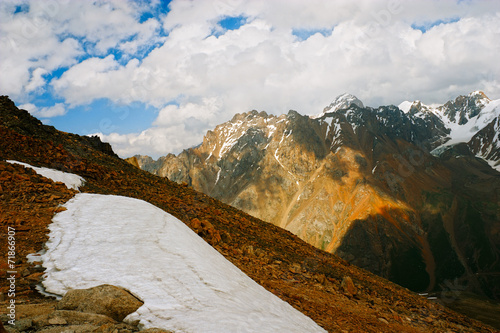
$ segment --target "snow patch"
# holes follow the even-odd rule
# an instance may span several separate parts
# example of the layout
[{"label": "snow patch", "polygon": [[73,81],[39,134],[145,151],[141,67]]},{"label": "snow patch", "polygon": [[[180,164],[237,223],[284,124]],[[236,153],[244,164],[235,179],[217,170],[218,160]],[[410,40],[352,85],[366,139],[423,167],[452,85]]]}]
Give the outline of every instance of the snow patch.
[{"label": "snow patch", "polygon": [[35,253],[28,254],[26,257],[28,263],[42,262],[42,255],[46,253],[45,249],[44,249],[39,252]]},{"label": "snow patch", "polygon": [[414,103],[409,101],[405,101],[400,104],[399,104],[398,108],[405,113],[408,113],[410,111],[411,107],[413,104]]},{"label": "snow patch", "polygon": [[492,168],[500,172],[500,162],[495,160],[485,158],[484,156],[480,155],[476,155],[476,157],[480,158],[486,161],[490,166]]},{"label": "snow patch", "polygon": [[[277,129],[275,125],[267,125],[268,132],[267,137],[270,138],[271,138],[276,130]],[[267,120],[266,118],[266,122],[267,124]]]},{"label": "snow patch", "polygon": [[68,209],[56,215],[51,223],[47,252],[43,256],[43,264],[47,269],[43,284],[48,292],[64,295],[70,289],[93,287],[105,283],[126,288],[143,300],[144,305],[125,319],[128,323],[138,319],[142,328],[157,327],[177,332],[326,332],[309,318],[269,292],[252,280],[176,218],[145,201],[118,196],[91,194],[78,194],[64,206]]},{"label": "snow patch", "polygon": [[240,137],[244,135],[244,131],[239,130],[243,123],[242,121],[238,121],[235,123],[231,123],[231,127],[227,128],[227,127],[222,130],[223,137],[225,138],[224,142],[221,148],[220,149],[219,155],[219,159],[227,153],[238,141]]},{"label": "snow patch", "polygon": [[209,160],[210,158],[211,157],[212,157],[214,149],[213,149],[205,160],[205,162]]},{"label": "snow patch", "polygon": [[340,122],[338,118],[331,118],[330,121],[330,123],[327,122],[325,123],[329,124],[325,134],[325,141],[328,137],[329,133],[332,133],[332,142],[334,142],[340,136],[341,128]]},{"label": "snow patch", "polygon": [[33,169],[36,173],[42,176],[50,179],[56,182],[61,182],[65,184],[68,189],[72,189],[79,190],[79,186],[83,186],[85,179],[78,175],[57,170],[43,167],[36,167],[29,164],[13,160],[7,160],[6,162],[13,164],[18,164],[23,166],[29,168]]},{"label": "snow patch", "polygon": [[217,173],[216,180],[214,185],[216,185],[218,182],[220,178],[221,170],[222,170],[220,167]]},{"label": "snow patch", "polygon": [[329,106],[325,107],[322,113],[314,116],[310,116],[311,119],[316,119],[321,117],[325,115],[326,114],[333,113],[339,110],[348,108],[353,104],[354,104],[362,108],[364,108],[364,106],[362,102],[356,97],[355,96],[350,94],[344,93],[344,94],[337,96],[335,99]]}]

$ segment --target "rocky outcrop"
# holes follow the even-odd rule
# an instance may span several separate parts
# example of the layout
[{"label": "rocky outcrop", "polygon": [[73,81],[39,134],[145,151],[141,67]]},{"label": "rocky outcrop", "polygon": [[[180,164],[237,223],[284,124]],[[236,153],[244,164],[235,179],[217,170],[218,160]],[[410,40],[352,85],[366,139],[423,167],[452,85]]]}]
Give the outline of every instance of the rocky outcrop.
[{"label": "rocky outcrop", "polygon": [[457,97],[454,101],[450,101],[446,103],[441,107],[443,115],[448,118],[450,122],[460,125],[466,124],[470,119],[478,115],[484,107],[486,103],[490,101],[490,100],[483,92],[477,91],[472,93],[467,96],[461,96]]},{"label": "rocky outcrop", "polygon": [[118,157],[114,152],[110,144],[106,142],[102,142],[100,138],[100,137],[93,135],[95,136],[84,136],[82,137],[83,141],[93,148],[106,154],[111,156]]},{"label": "rocky outcrop", "polygon": [[140,165],[137,158],[135,157],[137,156],[132,156],[134,157],[126,158],[125,161],[134,166],[138,168],[140,168]]},{"label": "rocky outcrop", "polygon": [[69,290],[58,303],[56,308],[59,310],[66,310],[79,311],[89,313],[93,313],[105,315],[117,321],[121,321],[129,314],[137,310],[144,303],[125,289],[109,285],[101,285],[96,287],[87,289],[77,289]]}]

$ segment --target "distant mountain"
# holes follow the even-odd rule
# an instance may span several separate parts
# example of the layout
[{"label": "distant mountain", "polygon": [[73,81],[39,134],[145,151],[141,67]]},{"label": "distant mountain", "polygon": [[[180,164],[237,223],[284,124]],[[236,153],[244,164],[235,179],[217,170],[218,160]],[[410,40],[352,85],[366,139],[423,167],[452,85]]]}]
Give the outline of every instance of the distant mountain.
[{"label": "distant mountain", "polygon": [[177,156],[170,154],[156,161],[144,156],[137,156],[143,169],[180,183],[186,183],[194,188],[257,217],[290,231],[316,247],[339,255],[350,262],[414,290],[440,290],[445,282],[456,279],[474,292],[500,299],[500,205],[500,173],[489,166],[484,160],[494,167],[500,163],[498,147],[500,100],[491,101],[482,92],[475,92],[438,106],[428,106],[418,102],[406,102],[398,106],[365,107],[355,96],[345,94],[338,97],[318,115],[310,117],[291,111],[285,115],[276,116],[254,111],[236,115],[229,121],[208,132],[200,146],[185,150]]},{"label": "distant mountain", "polygon": [[339,110],[349,108],[351,104],[357,105],[358,107],[363,108],[364,106],[362,102],[356,97],[355,96],[350,94],[345,93],[343,94],[338,96],[329,106],[325,107],[322,113],[323,114],[321,114],[317,116],[313,116],[312,118],[317,118],[322,116],[325,114],[333,113]]},{"label": "distant mountain", "polygon": [[442,105],[427,106],[418,101],[412,103],[408,102],[404,102],[400,104],[399,108],[415,117],[426,119],[428,124],[430,119],[438,118],[440,127],[445,129],[445,133],[441,133],[439,139],[441,144],[433,149],[432,154],[439,155],[445,150],[450,148],[459,143],[467,143],[470,151],[479,157],[487,161],[496,170],[500,171],[500,166],[498,136],[492,135],[495,130],[498,135],[498,124],[495,128],[495,123],[498,123],[500,115],[500,100],[491,100],[482,92],[476,91],[466,96],[459,96],[454,101],[450,101]]}]

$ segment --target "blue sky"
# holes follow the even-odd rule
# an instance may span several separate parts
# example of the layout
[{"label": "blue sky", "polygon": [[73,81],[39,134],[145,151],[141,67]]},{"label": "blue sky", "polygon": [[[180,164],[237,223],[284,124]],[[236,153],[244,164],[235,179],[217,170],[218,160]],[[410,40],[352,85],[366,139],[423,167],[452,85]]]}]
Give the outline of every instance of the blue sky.
[{"label": "blue sky", "polygon": [[461,19],[458,17],[453,17],[445,19],[440,19],[436,20],[436,21],[415,23],[410,26],[414,29],[420,30],[422,33],[426,33],[429,30],[436,26],[449,24],[458,22]]},{"label": "blue sky", "polygon": [[172,152],[176,153],[201,142],[206,131],[242,112],[255,109],[279,115],[293,109],[305,114],[317,114],[336,96],[346,92],[356,95],[367,105],[398,104],[405,100],[419,99],[426,103],[440,103],[475,90],[482,90],[492,99],[500,98],[500,64],[497,60],[500,49],[500,2],[492,1],[314,0],[275,0],[137,1],[115,0],[83,1],[49,0],[23,1],[5,0],[0,3],[0,93],[8,96],[35,116],[61,130],[81,134],[97,134],[110,143],[121,157],[146,154],[156,157]]}]

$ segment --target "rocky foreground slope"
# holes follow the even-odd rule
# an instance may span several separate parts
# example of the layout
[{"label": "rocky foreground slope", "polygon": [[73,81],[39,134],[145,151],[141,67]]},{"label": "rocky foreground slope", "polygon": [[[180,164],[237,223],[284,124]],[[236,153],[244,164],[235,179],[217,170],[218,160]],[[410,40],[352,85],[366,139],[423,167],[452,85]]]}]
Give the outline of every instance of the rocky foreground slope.
[{"label": "rocky foreground slope", "polygon": [[[31,314],[21,309],[49,307],[55,302],[40,295],[35,288],[43,275],[43,271],[27,263],[26,255],[41,250],[47,238],[47,227],[54,213],[61,209],[59,205],[70,199],[76,192],[39,175],[21,165],[6,163],[5,160],[15,160],[77,174],[86,180],[85,186],[80,188],[81,192],[123,195],[147,201],[179,218],[228,259],[259,284],[311,318],[330,332],[495,332],[496,330],[469,318],[451,311],[386,280],[349,264],[337,256],[315,248],[283,229],[257,219],[237,209],[222,203],[190,188],[140,170],[116,157],[109,148],[98,140],[60,132],[51,127],[45,126],[24,111],[20,110],[5,96],[0,101],[0,224],[4,232],[9,226],[16,229],[16,300],[18,307],[17,319],[22,319]],[[2,260],[0,285],[3,304],[0,311],[6,312],[7,293],[9,286],[6,276],[8,268]],[[50,328],[54,333],[65,329],[64,324],[54,322],[50,327],[38,327],[35,320],[26,331],[35,331]],[[6,253],[6,231],[1,234],[2,253]],[[1,318],[5,325],[6,316]]]},{"label": "rocky foreground slope", "polygon": [[208,132],[200,146],[185,150],[177,156],[170,154],[156,161],[146,156],[136,156],[129,160],[143,169],[194,188],[263,220],[290,231],[316,247],[340,256],[349,262],[417,291],[443,290],[450,282],[481,295],[500,300],[500,174],[496,169],[500,162],[499,126],[500,116],[500,100],[492,101],[481,92],[475,92],[438,106],[428,106],[418,102],[406,102],[398,106],[366,107],[353,95],[341,95],[316,117],[303,116],[294,111],[278,116],[256,111],[235,115],[233,119]]}]

